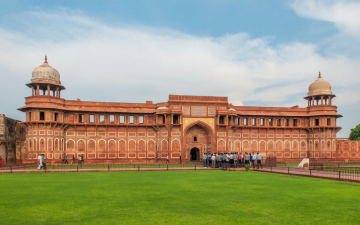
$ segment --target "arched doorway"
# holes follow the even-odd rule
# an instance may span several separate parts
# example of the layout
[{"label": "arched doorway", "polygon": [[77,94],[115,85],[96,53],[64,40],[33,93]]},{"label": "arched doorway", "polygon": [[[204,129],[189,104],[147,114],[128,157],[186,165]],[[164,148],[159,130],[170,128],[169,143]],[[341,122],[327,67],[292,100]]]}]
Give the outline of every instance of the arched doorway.
[{"label": "arched doorway", "polygon": [[[206,153],[211,152],[212,134],[210,128],[207,127],[207,125],[200,122],[195,122],[197,123],[191,124],[185,129],[184,136],[184,143],[186,147],[190,154],[189,155],[190,160],[197,160],[197,161],[201,160],[203,154],[206,152]],[[195,149],[197,150],[192,150]]]},{"label": "arched doorway", "polygon": [[200,152],[198,148],[195,147],[191,149],[190,154],[190,160],[192,161],[196,161],[200,160]]}]

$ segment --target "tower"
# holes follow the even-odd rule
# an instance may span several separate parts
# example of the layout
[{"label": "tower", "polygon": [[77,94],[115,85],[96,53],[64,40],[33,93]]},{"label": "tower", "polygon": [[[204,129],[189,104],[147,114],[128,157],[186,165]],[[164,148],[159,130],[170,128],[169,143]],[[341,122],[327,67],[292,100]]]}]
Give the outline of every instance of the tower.
[{"label": "tower", "polygon": [[308,116],[308,144],[309,148],[308,156],[311,158],[331,158],[335,157],[335,149],[336,133],[342,128],[337,126],[336,125],[336,119],[342,116],[337,113],[337,107],[332,104],[332,100],[335,96],[332,92],[330,83],[321,78],[321,74],[320,71],[317,80],[309,85],[307,96],[305,98],[308,102],[308,108],[307,106]]},{"label": "tower", "polygon": [[25,98],[25,106],[18,109],[26,113],[26,121],[23,123],[27,129],[26,140],[27,138],[27,151],[26,160],[31,160],[29,161],[36,160],[39,154],[44,154],[47,159],[59,159],[63,158],[64,153],[60,152],[64,150],[64,136],[63,132],[64,124],[64,110],[65,100],[59,96],[61,91],[65,89],[60,80],[60,73],[48,64],[47,57],[45,55],[45,62],[40,66],[33,68],[31,82],[25,85],[32,89],[32,93],[31,96]]}]

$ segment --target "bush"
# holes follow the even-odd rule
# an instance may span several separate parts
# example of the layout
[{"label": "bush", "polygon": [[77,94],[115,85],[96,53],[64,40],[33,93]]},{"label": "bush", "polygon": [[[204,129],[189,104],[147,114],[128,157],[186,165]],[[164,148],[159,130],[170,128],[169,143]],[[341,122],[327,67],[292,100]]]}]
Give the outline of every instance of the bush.
[{"label": "bush", "polygon": [[247,164],[248,165],[245,165],[246,172],[247,171],[249,171],[250,167],[251,166]]}]

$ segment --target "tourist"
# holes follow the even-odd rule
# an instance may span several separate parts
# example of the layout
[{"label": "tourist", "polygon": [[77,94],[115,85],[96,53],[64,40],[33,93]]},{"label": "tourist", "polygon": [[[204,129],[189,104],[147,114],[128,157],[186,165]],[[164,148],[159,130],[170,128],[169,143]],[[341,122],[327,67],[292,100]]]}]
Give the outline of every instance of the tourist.
[{"label": "tourist", "polygon": [[78,155],[78,165],[82,164],[81,163],[81,157],[82,156]]},{"label": "tourist", "polygon": [[203,158],[203,167],[205,167],[206,169],[207,165],[207,157],[206,153],[204,153]]},{"label": "tourist", "polygon": [[234,157],[233,153],[230,153],[229,158],[230,164],[233,164],[234,162]]},{"label": "tourist", "polygon": [[233,158],[234,158],[235,166],[235,168],[238,162],[238,155],[235,151]]},{"label": "tourist", "polygon": [[249,161],[250,167],[252,166],[253,158],[252,154],[250,153],[249,157],[250,163]]},{"label": "tourist", "polygon": [[225,163],[226,159],[226,157],[224,153],[221,153],[221,163]]},{"label": "tourist", "polygon": [[84,158],[82,154],[81,157],[81,162],[84,166]]},{"label": "tourist", "polygon": [[215,161],[216,159],[215,154],[213,154],[211,160],[212,158],[212,168],[215,168]]},{"label": "tourist", "polygon": [[220,165],[221,161],[221,155],[219,154],[217,154],[217,163],[218,165],[216,166],[221,167]]},{"label": "tourist", "polygon": [[168,164],[169,163],[170,165],[169,160],[169,155],[167,155],[166,164]]},{"label": "tourist", "polygon": [[0,155],[0,166],[2,166],[2,157]]},{"label": "tourist", "polygon": [[261,154],[257,153],[257,158],[258,170],[260,165],[262,169],[262,166],[261,161],[262,157]]},{"label": "tourist", "polygon": [[43,164],[42,163],[42,158],[41,154],[39,154],[38,159],[39,165],[37,169],[38,169],[38,170],[42,168]]},{"label": "tourist", "polygon": [[73,160],[72,164],[75,165],[75,159],[74,154],[72,158]]},{"label": "tourist", "polygon": [[240,153],[238,157],[239,161],[239,164],[241,168],[242,163],[243,155]]},{"label": "tourist", "polygon": [[41,157],[42,157],[41,161],[42,159],[42,165],[43,169],[47,170],[46,169],[46,166],[44,154],[43,153]]},{"label": "tourist", "polygon": [[255,162],[256,158],[256,157],[255,153],[253,153],[252,162],[253,167],[255,168],[255,164],[256,160]]},{"label": "tourist", "polygon": [[181,153],[179,158],[180,160],[180,164],[182,164],[182,162]]},{"label": "tourist", "polygon": [[207,158],[208,158],[209,163],[209,167],[211,167],[212,161],[212,157],[210,153],[209,153]]},{"label": "tourist", "polygon": [[249,155],[246,151],[245,153],[244,159],[245,161],[245,165],[249,165],[250,156]]},{"label": "tourist", "polygon": [[65,157],[65,164],[68,164],[67,154]]}]

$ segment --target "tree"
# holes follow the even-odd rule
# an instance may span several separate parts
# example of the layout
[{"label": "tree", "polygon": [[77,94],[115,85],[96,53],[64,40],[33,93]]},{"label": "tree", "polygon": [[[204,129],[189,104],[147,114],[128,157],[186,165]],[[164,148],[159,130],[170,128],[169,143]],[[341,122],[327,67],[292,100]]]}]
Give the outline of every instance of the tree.
[{"label": "tree", "polygon": [[360,142],[360,124],[355,127],[356,128],[351,129],[351,132],[349,138],[351,140],[359,140]]}]

